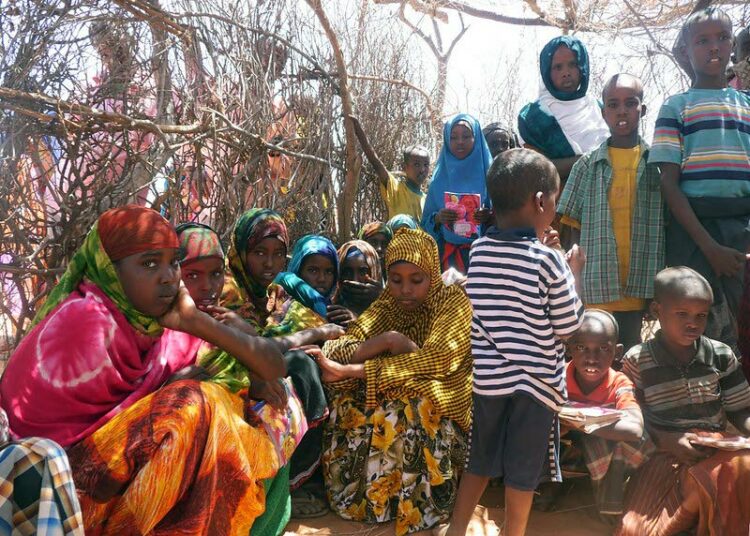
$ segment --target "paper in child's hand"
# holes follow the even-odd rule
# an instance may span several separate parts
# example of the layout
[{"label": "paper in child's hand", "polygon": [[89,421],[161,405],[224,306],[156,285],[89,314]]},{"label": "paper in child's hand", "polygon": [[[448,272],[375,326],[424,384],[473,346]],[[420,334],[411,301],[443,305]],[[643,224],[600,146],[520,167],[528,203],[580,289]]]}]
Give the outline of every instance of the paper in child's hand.
[{"label": "paper in child's hand", "polygon": [[474,216],[475,212],[481,207],[481,195],[472,193],[462,193],[444,192],[444,198],[445,208],[456,212],[457,218],[452,229],[455,234],[468,238],[478,233],[479,225]]}]

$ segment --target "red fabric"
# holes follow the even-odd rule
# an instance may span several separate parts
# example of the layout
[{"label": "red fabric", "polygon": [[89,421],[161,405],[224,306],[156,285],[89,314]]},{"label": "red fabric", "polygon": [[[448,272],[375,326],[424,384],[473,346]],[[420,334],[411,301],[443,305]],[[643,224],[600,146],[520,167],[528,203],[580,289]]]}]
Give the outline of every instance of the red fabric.
[{"label": "red fabric", "polygon": [[147,251],[168,248],[178,248],[180,244],[176,232],[170,223],[155,210],[135,205],[128,205],[108,210],[101,215],[98,221],[98,232],[104,250],[113,262],[120,260],[131,255]]},{"label": "red fabric", "polygon": [[599,386],[587,395],[583,393],[575,378],[575,368],[572,361],[566,365],[566,380],[569,400],[584,403],[601,406],[612,406],[616,409],[622,410],[639,406],[635,397],[634,383],[623,373],[610,368],[607,375]]},{"label": "red fabric", "polygon": [[140,334],[101,289],[91,282],[83,282],[55,309],[27,334],[18,346],[9,361],[0,386],[0,399],[9,419],[12,434],[16,437],[43,436],[67,447],[90,435],[122,411],[156,390],[171,376],[183,367],[194,364],[198,349],[203,341],[184,332],[166,330],[159,338]]}]

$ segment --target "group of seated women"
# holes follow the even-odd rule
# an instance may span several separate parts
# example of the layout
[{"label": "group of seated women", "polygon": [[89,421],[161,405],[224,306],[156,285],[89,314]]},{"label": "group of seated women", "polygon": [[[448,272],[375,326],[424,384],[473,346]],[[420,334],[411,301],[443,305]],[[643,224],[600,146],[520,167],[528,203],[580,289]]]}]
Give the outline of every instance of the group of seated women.
[{"label": "group of seated women", "polygon": [[226,252],[215,230],[194,222],[174,227],[155,211],[132,205],[105,211],[94,225],[12,356],[0,384],[0,402],[8,421],[0,420],[0,477],[3,483],[0,531],[16,534],[178,534],[280,535],[293,513],[304,516],[332,510],[343,518],[370,523],[394,521],[398,536],[434,527],[450,518],[466,454],[472,398],[471,305],[462,285],[444,283],[435,239],[406,222],[402,227],[373,224],[338,249],[324,236],[306,235],[291,247],[284,220],[270,209],[253,209],[243,213],[234,226]]}]

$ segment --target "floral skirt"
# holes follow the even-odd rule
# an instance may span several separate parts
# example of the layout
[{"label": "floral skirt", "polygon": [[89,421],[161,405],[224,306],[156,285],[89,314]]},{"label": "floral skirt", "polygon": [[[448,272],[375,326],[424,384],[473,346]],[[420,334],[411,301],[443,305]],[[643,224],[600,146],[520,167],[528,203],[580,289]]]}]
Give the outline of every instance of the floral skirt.
[{"label": "floral skirt", "polygon": [[330,416],[324,431],[323,467],[328,499],[332,509],[343,518],[369,523],[378,523],[396,519],[396,535],[401,535],[430,528],[450,517],[456,497],[458,476],[466,457],[466,436],[455,422],[438,414],[428,398],[390,400],[373,409],[366,409],[362,394],[342,393],[334,398],[330,406]]}]

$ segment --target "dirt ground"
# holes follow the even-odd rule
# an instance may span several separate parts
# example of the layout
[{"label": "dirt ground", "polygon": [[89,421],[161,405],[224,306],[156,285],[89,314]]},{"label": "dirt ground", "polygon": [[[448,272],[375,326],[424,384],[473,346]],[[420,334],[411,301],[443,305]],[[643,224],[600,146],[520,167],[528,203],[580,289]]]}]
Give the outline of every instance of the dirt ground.
[{"label": "dirt ground", "polygon": [[[605,536],[611,534],[612,530],[597,520],[590,488],[585,480],[580,479],[573,482],[568,492],[558,503],[556,511],[547,513],[533,511],[526,536]],[[293,520],[287,527],[285,535],[346,536],[389,536],[394,534],[394,524],[370,525],[343,520],[331,512],[323,517],[307,520]],[[469,536],[498,536],[503,522],[503,488],[489,488],[474,513],[474,518],[470,527]],[[430,531],[419,532],[417,536],[428,536]]]}]

